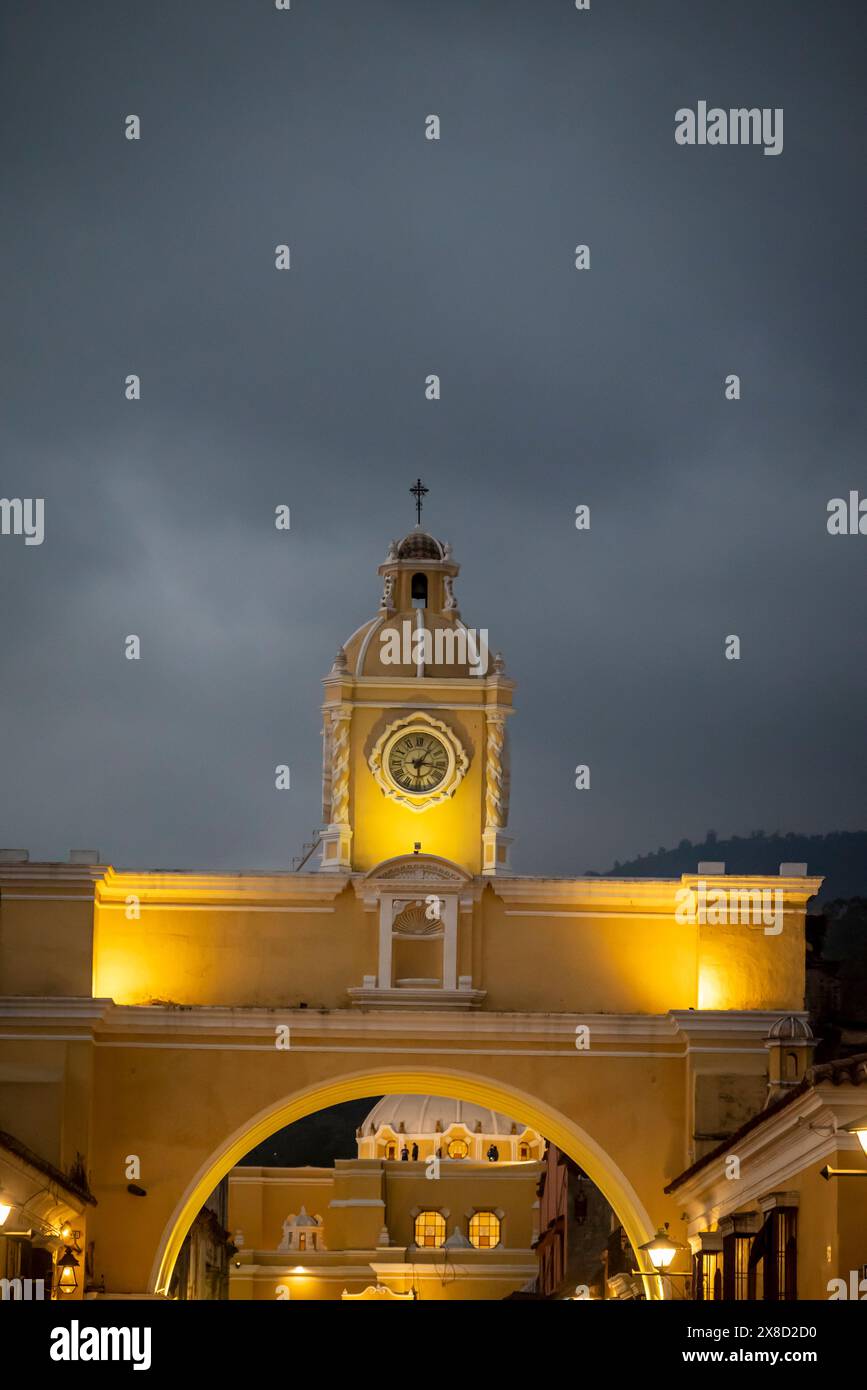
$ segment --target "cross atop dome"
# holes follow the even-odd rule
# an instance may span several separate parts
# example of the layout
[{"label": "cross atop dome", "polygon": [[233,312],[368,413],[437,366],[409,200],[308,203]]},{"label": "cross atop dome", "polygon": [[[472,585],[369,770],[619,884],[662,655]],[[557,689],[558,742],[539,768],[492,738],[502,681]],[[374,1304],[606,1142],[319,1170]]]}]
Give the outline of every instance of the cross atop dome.
[{"label": "cross atop dome", "polygon": [[409,489],[410,493],[416,498],[417,521],[417,527],[420,529],[423,498],[429,491],[420,478],[418,478],[415,485]]}]

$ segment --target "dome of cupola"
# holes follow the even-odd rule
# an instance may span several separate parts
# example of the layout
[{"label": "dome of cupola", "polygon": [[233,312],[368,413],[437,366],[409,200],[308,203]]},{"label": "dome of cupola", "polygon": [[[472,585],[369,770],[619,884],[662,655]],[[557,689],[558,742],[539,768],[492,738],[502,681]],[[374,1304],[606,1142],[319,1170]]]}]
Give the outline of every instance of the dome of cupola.
[{"label": "dome of cupola", "polygon": [[418,526],[394,547],[396,559],[401,561],[414,560],[424,560],[441,561],[447,558],[447,551],[448,547]]},{"label": "dome of cupola", "polygon": [[404,1162],[404,1157],[423,1160],[434,1154],[448,1160],[515,1162],[537,1161],[544,1155],[545,1141],[536,1129],[482,1105],[441,1096],[396,1094],[381,1098],[365,1118],[356,1135],[359,1157]]},{"label": "dome of cupola", "polygon": [[771,1027],[768,1034],[769,1039],[778,1042],[810,1042],[814,1041],[812,1031],[808,1023],[802,1018],[795,1015],[789,1015],[777,1020]]},{"label": "dome of cupola", "polygon": [[488,1108],[464,1101],[438,1096],[397,1094],[383,1097],[368,1114],[363,1123],[363,1132],[374,1134],[386,1125],[397,1134],[432,1138],[448,1130],[457,1123],[463,1125],[472,1133],[478,1133],[486,1137],[506,1136],[526,1129],[523,1124],[519,1125],[510,1118]]}]

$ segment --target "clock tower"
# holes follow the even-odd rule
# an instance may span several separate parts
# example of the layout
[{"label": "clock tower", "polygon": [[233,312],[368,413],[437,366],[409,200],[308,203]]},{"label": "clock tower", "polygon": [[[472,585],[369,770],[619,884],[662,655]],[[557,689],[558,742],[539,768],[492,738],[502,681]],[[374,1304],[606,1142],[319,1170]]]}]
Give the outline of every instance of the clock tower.
[{"label": "clock tower", "polygon": [[392,543],[378,571],[383,585],[377,614],[358,629],[340,648],[324,683],[323,728],[323,821],[320,869],[325,872],[369,871],[385,860],[418,852],[452,861],[473,876],[509,874],[507,720],[512,711],[513,683],[504,674],[502,657],[489,655],[486,630],[464,625],[453,585],[460,571],[449,546],[423,530],[420,524],[401,541]]}]

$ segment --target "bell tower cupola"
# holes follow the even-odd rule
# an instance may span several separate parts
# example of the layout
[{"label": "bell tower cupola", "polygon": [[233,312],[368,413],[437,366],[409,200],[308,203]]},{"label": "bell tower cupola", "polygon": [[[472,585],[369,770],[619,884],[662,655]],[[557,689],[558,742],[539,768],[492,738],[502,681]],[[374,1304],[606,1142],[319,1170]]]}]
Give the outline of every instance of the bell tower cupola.
[{"label": "bell tower cupola", "polygon": [[323,820],[320,869],[326,872],[368,871],[398,854],[430,853],[452,861],[472,875],[509,873],[509,776],[506,722],[512,711],[513,683],[505,674],[502,656],[490,654],[487,629],[466,626],[454,588],[460,569],[449,546],[421,527],[421,505],[426,489],[420,479],[411,490],[416,500],[416,527],[399,541],[392,541],[377,571],[383,584],[377,612],[342,645],[324,682],[323,729]]}]

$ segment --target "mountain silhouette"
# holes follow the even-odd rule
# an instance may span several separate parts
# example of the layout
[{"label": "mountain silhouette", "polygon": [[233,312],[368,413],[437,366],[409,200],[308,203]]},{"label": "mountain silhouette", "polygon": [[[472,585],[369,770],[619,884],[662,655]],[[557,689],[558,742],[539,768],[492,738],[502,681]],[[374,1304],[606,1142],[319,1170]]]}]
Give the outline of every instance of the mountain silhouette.
[{"label": "mountain silhouette", "polygon": [[744,836],[734,835],[726,839],[720,838],[711,829],[702,842],[694,843],[684,838],[675,849],[661,848],[622,863],[618,861],[601,876],[626,877],[678,877],[683,873],[695,873],[700,861],[723,861],[728,873],[752,875],[778,873],[780,862],[806,863],[808,874],[825,876],[825,882],[817,898],[822,901],[867,896],[867,831],[836,832],[810,835],[755,830]]}]

